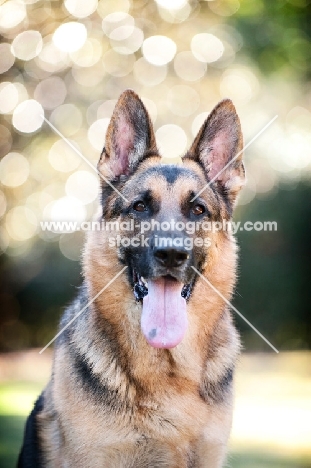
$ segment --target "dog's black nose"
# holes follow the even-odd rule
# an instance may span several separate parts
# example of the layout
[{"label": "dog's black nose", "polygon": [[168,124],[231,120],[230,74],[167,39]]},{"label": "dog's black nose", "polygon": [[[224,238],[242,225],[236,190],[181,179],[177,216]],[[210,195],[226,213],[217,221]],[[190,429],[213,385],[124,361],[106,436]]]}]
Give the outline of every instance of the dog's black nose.
[{"label": "dog's black nose", "polygon": [[154,255],[156,259],[162,266],[169,267],[178,267],[182,266],[185,261],[189,258],[189,255],[187,251],[182,249],[170,248],[169,249],[163,248],[159,248],[154,250]]}]

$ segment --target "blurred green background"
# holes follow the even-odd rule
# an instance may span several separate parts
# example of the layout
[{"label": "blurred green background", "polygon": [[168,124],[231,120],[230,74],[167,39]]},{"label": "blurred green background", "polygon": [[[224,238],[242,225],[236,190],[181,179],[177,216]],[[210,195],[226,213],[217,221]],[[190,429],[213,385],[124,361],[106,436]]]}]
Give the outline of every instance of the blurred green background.
[{"label": "blurred green background", "polygon": [[[32,348],[44,346],[54,335],[61,312],[73,297],[81,279],[79,260],[83,241],[83,232],[59,233],[41,230],[39,222],[53,220],[89,220],[97,208],[98,176],[44,120],[43,116],[95,166],[104,143],[106,129],[116,100],[124,89],[133,88],[142,98],[154,122],[158,144],[166,162],[176,162],[190,144],[207,114],[220,99],[230,97],[239,113],[246,144],[275,116],[279,117],[245,151],[247,183],[240,197],[235,221],[277,221],[277,232],[243,231],[237,233],[240,249],[239,279],[234,300],[235,306],[281,351],[280,355],[270,355],[271,349],[237,316],[236,323],[241,332],[246,354],[237,373],[237,406],[229,465],[235,468],[288,467],[311,467],[311,354],[311,322],[309,284],[311,280],[311,143],[311,11],[310,0],[156,0],[71,0],[59,1],[9,0],[0,2],[0,114],[0,215],[1,219],[0,264],[0,361],[0,467],[13,466],[20,443],[23,423],[36,395],[48,379],[51,355],[39,356]],[[290,429],[286,437],[283,427]]]}]

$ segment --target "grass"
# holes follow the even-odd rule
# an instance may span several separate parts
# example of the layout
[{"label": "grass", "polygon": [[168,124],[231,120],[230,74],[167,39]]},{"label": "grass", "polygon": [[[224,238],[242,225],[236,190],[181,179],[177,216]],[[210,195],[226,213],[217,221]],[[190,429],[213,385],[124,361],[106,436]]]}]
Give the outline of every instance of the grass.
[{"label": "grass", "polygon": [[[280,356],[266,355],[244,355],[237,372],[236,393],[236,407],[227,468],[311,468],[311,401],[310,397],[311,381],[310,370],[311,354],[301,353],[289,354]],[[25,421],[36,399],[41,392],[47,381],[50,370],[50,356],[46,356],[44,361],[39,361],[36,353],[29,352],[21,358],[17,355],[11,356],[0,355],[0,369],[4,366],[5,372],[0,372],[0,468],[15,468],[22,441]],[[266,422],[263,417],[259,421],[261,414],[271,417]],[[279,414],[283,414],[283,419],[279,420]]]},{"label": "grass", "polygon": [[0,468],[12,468],[16,466],[17,458],[21,445],[23,434],[23,428],[25,421],[25,417],[21,416],[0,416]]},{"label": "grass", "polygon": [[0,385],[0,468],[12,468],[16,466],[17,458],[22,442],[25,422],[35,400],[42,389],[41,384],[30,382],[7,382]]},{"label": "grass", "polygon": [[272,454],[253,452],[249,452],[231,453],[228,460],[227,465],[228,468],[310,468],[311,464],[310,460],[298,457],[290,457],[276,456]]}]

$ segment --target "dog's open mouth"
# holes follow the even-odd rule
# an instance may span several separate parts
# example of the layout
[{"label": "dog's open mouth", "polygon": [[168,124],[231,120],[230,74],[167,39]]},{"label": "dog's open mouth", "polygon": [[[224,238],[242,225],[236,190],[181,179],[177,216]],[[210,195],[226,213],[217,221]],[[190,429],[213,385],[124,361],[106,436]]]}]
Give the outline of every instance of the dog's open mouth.
[{"label": "dog's open mouth", "polygon": [[143,303],[141,321],[141,326],[143,334],[150,345],[157,348],[172,348],[179,344],[184,337],[187,327],[186,299],[188,299],[190,294],[190,284],[184,284],[170,276],[164,276],[154,279],[146,280],[135,272],[134,281],[134,294],[137,300],[142,300]]},{"label": "dog's open mouth", "polygon": [[[148,282],[144,277],[139,275],[138,273],[134,272],[133,275],[134,281],[134,285],[133,292],[134,290],[134,295],[137,301],[143,300],[143,299],[148,293]],[[188,300],[190,297],[192,288],[191,283],[187,283],[185,284],[184,284],[181,291],[181,295],[184,299]],[[166,278],[170,278],[168,275]],[[173,276],[171,279],[174,280]]]}]

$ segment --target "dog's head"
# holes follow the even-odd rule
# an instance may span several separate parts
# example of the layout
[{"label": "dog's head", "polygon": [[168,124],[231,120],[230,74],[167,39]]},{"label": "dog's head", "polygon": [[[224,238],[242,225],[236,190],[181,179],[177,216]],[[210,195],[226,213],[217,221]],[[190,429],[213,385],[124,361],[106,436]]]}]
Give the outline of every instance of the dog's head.
[{"label": "dog's head", "polygon": [[232,102],[228,100],[221,101],[207,118],[190,149],[182,159],[182,165],[163,165],[157,148],[152,124],[143,103],[133,91],[128,90],[121,95],[113,113],[107,132],[105,146],[97,168],[101,174],[103,219],[107,222],[118,221],[117,234],[108,240],[117,251],[119,260],[127,266],[129,285],[137,301],[142,301],[142,311],[141,326],[147,341],[154,347],[170,348],[176,346],[183,338],[187,325],[187,302],[191,297],[197,275],[195,270],[202,271],[208,262],[213,262],[213,256],[208,249],[216,240],[211,223],[230,219],[237,195],[244,181],[244,170],[242,160],[242,137],[239,120]]}]

